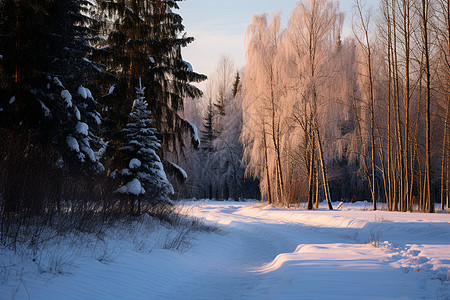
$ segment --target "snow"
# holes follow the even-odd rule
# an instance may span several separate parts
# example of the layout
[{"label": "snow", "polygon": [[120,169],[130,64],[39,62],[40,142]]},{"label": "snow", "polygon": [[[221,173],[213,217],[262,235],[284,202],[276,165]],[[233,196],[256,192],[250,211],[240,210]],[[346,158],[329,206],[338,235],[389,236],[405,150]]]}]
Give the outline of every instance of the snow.
[{"label": "snow", "polygon": [[137,179],[136,178],[134,179],[118,189],[117,192],[121,193],[122,194],[129,194],[136,195],[145,194],[146,191],[145,190],[142,186],[141,182]]},{"label": "snow", "polygon": [[[306,211],[298,209],[282,209],[253,202],[221,202],[205,200],[184,202],[182,213],[200,218],[219,227],[219,234],[195,232],[190,247],[181,252],[176,252],[150,245],[157,237],[173,234],[174,230],[166,230],[150,235],[144,230],[138,235],[143,237],[143,245],[138,246],[127,241],[137,239],[136,234],[123,234],[120,240],[105,239],[103,243],[108,246],[106,260],[96,253],[97,258],[84,256],[68,266],[66,271],[58,275],[40,273],[31,269],[35,262],[15,260],[0,251],[0,266],[15,266],[18,271],[15,277],[11,271],[9,279],[0,281],[0,294],[6,298],[31,299],[387,299],[450,299],[450,214],[431,214],[365,211],[365,203],[341,205],[342,210],[327,211],[323,203],[318,211]],[[60,243],[54,252],[48,251],[46,255],[64,258],[68,256],[77,257],[77,252],[86,247],[70,247],[69,243]]]},{"label": "snow", "polygon": [[86,153],[89,158],[92,162],[96,162],[98,160],[96,154],[95,156],[95,152],[88,146],[90,144],[86,143],[85,144],[81,146],[81,150],[85,153]]},{"label": "snow", "polygon": [[76,126],[76,131],[81,134],[86,136],[88,135],[89,127],[86,123],[82,122],[78,122]]},{"label": "snow", "polygon": [[193,72],[193,67],[192,66],[189,62],[185,61],[184,62],[184,63],[187,67],[189,72]]},{"label": "snow", "polygon": [[82,98],[87,99],[87,94],[86,90],[83,86],[79,86],[78,91],[78,93]]},{"label": "snow", "polygon": [[171,165],[180,172],[185,180],[189,177],[188,176],[185,170],[183,169],[179,166],[174,163],[170,162]]},{"label": "snow", "polygon": [[54,77],[53,79],[53,83],[58,86],[64,89],[64,87],[62,83],[61,82],[58,77]]},{"label": "snow", "polygon": [[77,106],[74,105],[73,108],[74,106],[75,115],[78,121],[82,120],[81,119],[81,114]]},{"label": "snow", "polygon": [[45,117],[49,117],[51,116],[51,112],[47,106],[41,101],[39,99],[40,105],[41,103],[41,108],[43,109]]},{"label": "snow", "polygon": [[16,98],[14,95],[13,98],[12,96],[9,102],[9,104],[13,104],[15,102]]},{"label": "snow", "polygon": [[88,98],[93,99],[93,97],[91,91],[87,88],[85,88],[87,95]]},{"label": "snow", "polygon": [[116,85],[114,85],[116,84],[112,85],[109,89],[108,95],[114,94],[113,93],[115,89]]},{"label": "snow", "polygon": [[140,160],[135,158],[134,158],[130,161],[129,166],[130,169],[135,169],[140,167],[142,164]]},{"label": "snow", "polygon": [[66,103],[67,107],[72,107],[73,103],[72,105],[72,96],[68,90],[62,90],[61,92],[61,96],[64,100]]},{"label": "snow", "polygon": [[101,118],[98,112],[94,113],[90,112],[87,114],[90,115],[95,121],[97,125],[101,125],[101,122],[102,124]]},{"label": "snow", "polygon": [[194,133],[194,137],[193,137],[196,142],[197,142],[199,146],[201,141],[198,134],[198,130],[196,126],[191,122],[187,121],[188,123],[191,127]]},{"label": "snow", "polygon": [[69,135],[66,139],[66,142],[70,149],[76,152],[80,152],[80,148],[78,143],[76,139],[70,136]]},{"label": "snow", "polygon": [[123,169],[121,172],[122,175],[131,176],[132,174],[129,169]]}]

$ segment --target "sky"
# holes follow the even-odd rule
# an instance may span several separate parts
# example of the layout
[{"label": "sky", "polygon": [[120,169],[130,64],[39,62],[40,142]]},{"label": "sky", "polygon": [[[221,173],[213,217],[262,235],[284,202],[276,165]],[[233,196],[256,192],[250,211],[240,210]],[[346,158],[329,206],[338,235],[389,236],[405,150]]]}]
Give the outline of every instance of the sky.
[{"label": "sky", "polygon": [[[298,0],[187,0],[179,2],[180,10],[177,12],[182,16],[187,34],[194,37],[195,41],[186,48],[183,49],[183,58],[192,64],[195,72],[207,75],[211,75],[214,71],[220,58],[224,55],[231,57],[237,68],[245,67],[245,60],[244,39],[246,28],[250,24],[253,14],[266,13],[270,15],[275,12],[281,12],[283,21],[285,28],[288,17]],[[353,0],[342,0],[340,4],[341,11],[345,12],[346,18],[343,36],[351,34],[351,24]],[[198,86],[202,88],[204,84]]]}]

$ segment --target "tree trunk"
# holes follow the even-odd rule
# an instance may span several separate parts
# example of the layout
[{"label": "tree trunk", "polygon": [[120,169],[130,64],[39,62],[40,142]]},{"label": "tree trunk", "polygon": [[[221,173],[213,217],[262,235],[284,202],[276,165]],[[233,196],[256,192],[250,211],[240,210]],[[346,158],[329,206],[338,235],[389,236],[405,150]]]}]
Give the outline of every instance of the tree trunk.
[{"label": "tree trunk", "polygon": [[263,139],[264,149],[265,167],[266,172],[267,188],[268,200],[269,204],[273,204],[273,201],[271,191],[271,185],[270,181],[268,161],[267,144],[266,137],[265,124],[263,121]]},{"label": "tree trunk", "polygon": [[314,180],[315,175],[314,168],[315,168],[314,163],[315,159],[314,150],[314,146],[313,146],[315,142],[314,135],[311,140],[310,154],[309,167],[309,187],[308,206],[308,210],[312,210],[313,209],[314,187]]},{"label": "tree trunk", "polygon": [[431,78],[430,59],[428,35],[428,22],[429,24],[428,13],[429,5],[428,0],[422,0],[422,13],[421,17],[422,19],[423,41],[424,45],[425,64],[426,86],[426,194],[427,212],[432,213],[435,211],[434,206],[434,201],[431,194],[431,127],[431,117],[430,113],[431,99]]},{"label": "tree trunk", "polygon": [[[445,182],[446,184],[445,175],[446,161],[448,161],[447,148],[448,131],[450,114],[450,95],[448,95],[447,98],[447,108],[445,121],[444,126],[444,134],[442,150],[442,155],[441,176],[441,209],[443,210],[445,209],[444,196],[446,193],[446,189]],[[448,190],[448,185],[447,188]]]},{"label": "tree trunk", "polygon": [[[331,201],[331,197],[329,193],[329,190],[327,177],[323,153],[322,144],[318,128],[318,126],[316,123],[316,131],[318,144],[319,150],[319,156],[321,164],[321,169],[324,187],[324,189],[325,195],[329,210],[333,210],[333,207]],[[317,119],[316,122],[317,124]]]},{"label": "tree trunk", "polygon": [[406,201],[406,207],[404,207],[404,210],[411,210],[411,205],[409,179],[409,127],[410,95],[410,19],[409,14],[410,12],[409,7],[410,5],[409,0],[403,0],[403,9],[404,13],[403,18],[403,26],[405,49],[405,111],[405,130],[404,153],[405,179],[405,191],[404,195],[406,196],[405,203]]}]

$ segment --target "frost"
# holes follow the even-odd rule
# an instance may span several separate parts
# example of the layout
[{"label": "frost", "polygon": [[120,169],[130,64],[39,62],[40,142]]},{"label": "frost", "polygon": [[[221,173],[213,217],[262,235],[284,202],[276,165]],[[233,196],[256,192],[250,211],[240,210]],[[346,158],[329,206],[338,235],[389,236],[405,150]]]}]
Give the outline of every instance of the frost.
[{"label": "frost", "polygon": [[45,117],[49,117],[51,116],[51,112],[42,101],[39,100],[40,103],[45,115]]},{"label": "frost", "polygon": [[86,123],[82,122],[78,122],[76,126],[76,131],[81,134],[87,136],[88,134],[89,127]]},{"label": "frost", "polygon": [[78,143],[76,139],[70,136],[69,135],[66,139],[66,142],[70,149],[76,152],[80,152],[80,148]]},{"label": "frost", "polygon": [[67,105],[67,107],[72,107],[72,96],[68,90],[64,90],[62,91],[61,92],[61,96],[65,101]]},{"label": "frost", "polygon": [[9,102],[9,104],[13,104],[15,102],[16,98],[14,95],[13,98],[12,96]]},{"label": "frost", "polygon": [[127,185],[121,187],[116,191],[123,194],[131,194],[136,195],[145,194],[145,191],[141,183],[138,179],[133,179],[131,182],[127,183]]},{"label": "frost", "polygon": [[135,158],[134,158],[130,161],[129,166],[130,169],[134,169],[138,168],[142,165],[141,161]]},{"label": "frost", "polygon": [[192,66],[189,62],[185,61],[184,62],[184,63],[187,67],[189,72],[193,72],[193,67]]}]

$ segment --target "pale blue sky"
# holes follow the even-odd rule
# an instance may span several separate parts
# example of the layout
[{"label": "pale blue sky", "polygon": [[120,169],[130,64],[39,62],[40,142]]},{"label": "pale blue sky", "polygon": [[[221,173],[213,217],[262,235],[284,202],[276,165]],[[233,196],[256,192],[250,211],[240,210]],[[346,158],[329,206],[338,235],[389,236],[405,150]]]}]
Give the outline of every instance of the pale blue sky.
[{"label": "pale blue sky", "polygon": [[[245,66],[244,37],[246,29],[253,15],[259,13],[268,13],[269,15],[274,12],[281,11],[284,24],[286,24],[290,13],[297,3],[297,0],[187,0],[179,2],[180,8],[178,12],[183,18],[187,34],[194,37],[196,40],[183,50],[183,57],[193,65],[195,71],[203,74],[210,75],[214,70],[221,56],[226,55],[230,56],[234,61],[238,68]],[[351,24],[353,0],[342,0],[340,4],[341,11],[345,12],[346,16],[346,28],[344,28],[344,36],[351,33]]]}]

